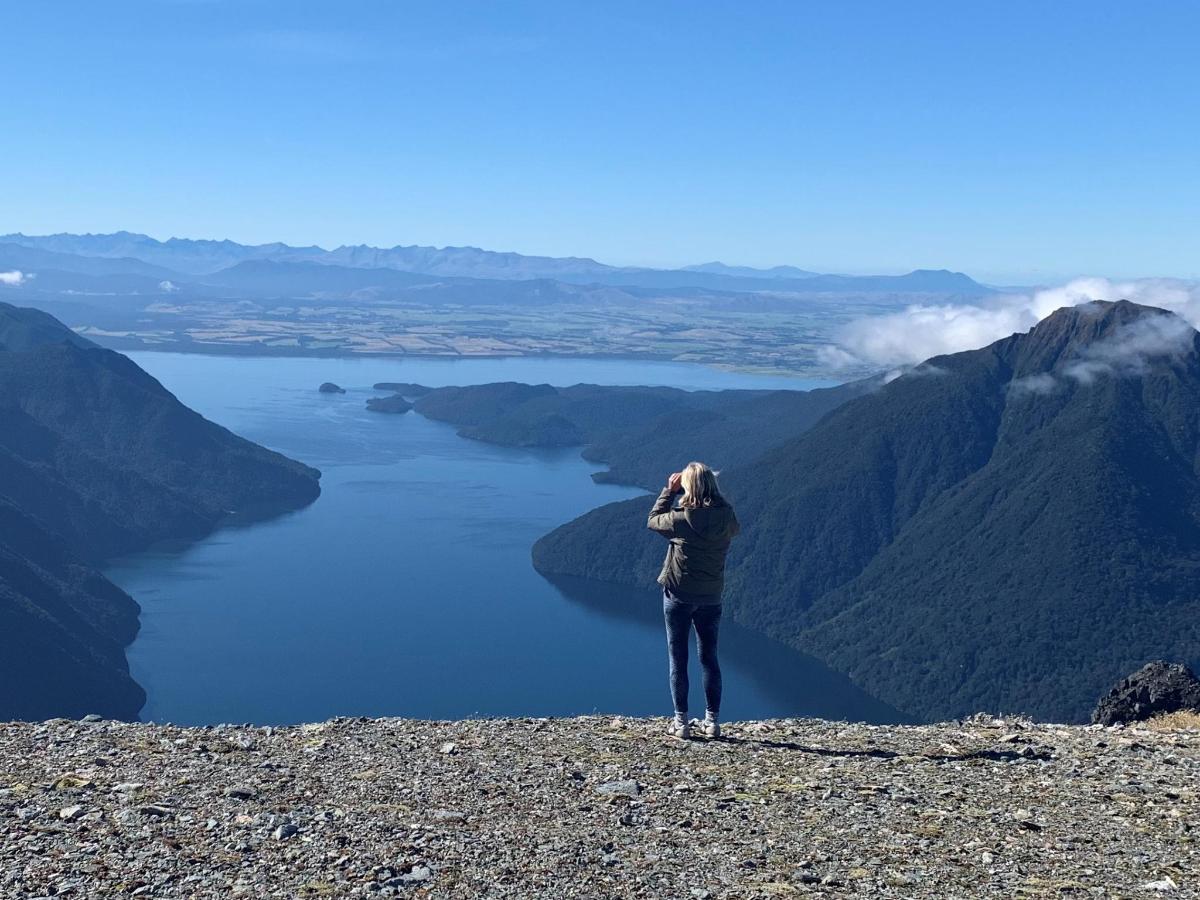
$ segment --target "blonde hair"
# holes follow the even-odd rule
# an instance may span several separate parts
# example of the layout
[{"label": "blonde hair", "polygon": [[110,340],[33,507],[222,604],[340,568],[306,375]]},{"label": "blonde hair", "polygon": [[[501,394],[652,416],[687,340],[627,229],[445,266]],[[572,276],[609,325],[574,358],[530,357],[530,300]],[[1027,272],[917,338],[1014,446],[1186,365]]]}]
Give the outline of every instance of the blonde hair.
[{"label": "blonde hair", "polygon": [[704,463],[692,461],[681,472],[681,483],[684,493],[680,501],[681,508],[709,507],[723,504],[724,500],[720,493],[717,481],[717,473]]}]

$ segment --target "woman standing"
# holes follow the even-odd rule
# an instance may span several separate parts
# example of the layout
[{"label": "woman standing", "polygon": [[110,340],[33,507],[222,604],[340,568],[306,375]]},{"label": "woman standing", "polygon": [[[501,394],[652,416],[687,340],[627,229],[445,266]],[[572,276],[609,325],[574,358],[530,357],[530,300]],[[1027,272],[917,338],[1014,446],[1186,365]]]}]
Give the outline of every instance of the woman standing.
[{"label": "woman standing", "polygon": [[720,737],[719,716],[722,686],[717,648],[726,555],[732,538],[741,528],[733,510],[720,494],[715,472],[702,462],[691,462],[680,472],[672,473],[649,514],[647,527],[669,539],[669,545],[658,583],[663,586],[664,610],[670,666],[670,683],[674,706],[674,719],[670,730],[677,738],[686,739],[692,734],[688,717],[688,647],[690,631],[695,628],[706,703],[706,716],[701,725],[706,737]]}]

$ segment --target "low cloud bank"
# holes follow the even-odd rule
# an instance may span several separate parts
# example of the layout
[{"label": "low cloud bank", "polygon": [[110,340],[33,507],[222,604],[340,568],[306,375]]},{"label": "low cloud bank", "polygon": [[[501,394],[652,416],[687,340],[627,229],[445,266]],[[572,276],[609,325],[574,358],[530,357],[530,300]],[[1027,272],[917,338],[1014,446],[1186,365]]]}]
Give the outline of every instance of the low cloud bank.
[{"label": "low cloud bank", "polygon": [[[1080,278],[1062,286],[1025,295],[999,295],[971,304],[913,305],[898,313],[862,318],[844,327],[836,336],[837,344],[821,351],[825,364],[843,368],[866,365],[882,367],[910,366],[934,356],[982,347],[1016,332],[1027,331],[1057,309],[1095,301],[1125,299],[1141,304],[1173,310],[1194,327],[1200,327],[1200,284],[1162,279],[1115,282],[1101,278]],[[1123,364],[1113,361],[1125,355],[1123,347],[1133,347],[1129,359],[1144,359],[1149,348],[1161,345],[1176,346],[1182,330],[1176,322],[1168,335],[1152,333],[1157,326],[1150,326],[1145,335],[1132,335],[1111,351],[1107,361],[1097,359],[1091,377],[1104,369],[1124,372]]]},{"label": "low cloud bank", "polygon": [[0,272],[0,285],[13,286],[19,286],[34,277],[31,273],[27,273],[17,270]]}]

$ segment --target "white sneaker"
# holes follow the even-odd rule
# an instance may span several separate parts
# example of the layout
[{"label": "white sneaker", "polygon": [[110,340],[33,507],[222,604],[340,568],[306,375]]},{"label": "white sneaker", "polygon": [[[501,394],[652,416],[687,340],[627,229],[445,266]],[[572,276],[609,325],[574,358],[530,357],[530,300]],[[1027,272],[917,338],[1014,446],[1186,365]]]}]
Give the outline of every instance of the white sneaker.
[{"label": "white sneaker", "polygon": [[707,738],[714,739],[720,738],[721,734],[721,727],[716,717],[709,712],[700,724],[704,734]]},{"label": "white sneaker", "polygon": [[688,740],[691,736],[691,723],[684,717],[676,715],[668,728],[668,733],[677,738],[683,740]]}]

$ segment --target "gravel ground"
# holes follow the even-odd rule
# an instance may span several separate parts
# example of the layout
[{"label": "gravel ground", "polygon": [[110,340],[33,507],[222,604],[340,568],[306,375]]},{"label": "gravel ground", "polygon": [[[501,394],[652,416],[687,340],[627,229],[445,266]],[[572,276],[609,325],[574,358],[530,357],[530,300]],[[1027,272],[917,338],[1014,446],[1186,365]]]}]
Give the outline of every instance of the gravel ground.
[{"label": "gravel ground", "polygon": [[680,742],[663,734],[667,720],[595,718],[440,722],[350,719],[286,728],[235,726],[192,728],[99,721],[0,724],[0,897],[561,897],[732,898],[859,895],[875,897],[1078,896],[1199,896],[1200,732],[1054,726],[980,717],[964,722],[921,727],[876,727],[806,720],[729,724],[725,740]]}]

